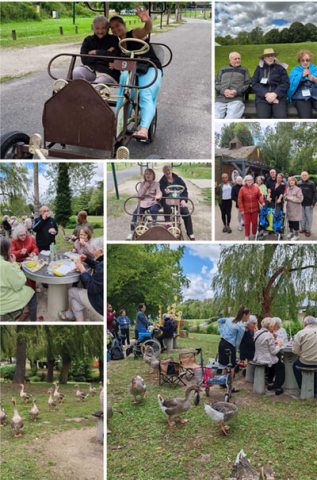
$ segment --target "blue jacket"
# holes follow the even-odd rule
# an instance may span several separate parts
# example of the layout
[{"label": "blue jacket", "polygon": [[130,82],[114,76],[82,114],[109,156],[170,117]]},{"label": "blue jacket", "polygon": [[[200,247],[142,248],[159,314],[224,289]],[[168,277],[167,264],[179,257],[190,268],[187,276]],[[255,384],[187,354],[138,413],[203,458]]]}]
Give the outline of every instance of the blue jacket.
[{"label": "blue jacket", "polygon": [[[304,69],[305,68],[300,65],[298,65],[291,70],[290,75],[290,86],[288,92],[288,97],[290,101],[295,93],[302,79],[302,73]],[[317,76],[317,65],[311,64],[308,68],[313,76]],[[303,79],[305,80],[309,80],[307,76]]]},{"label": "blue jacket", "polygon": [[87,258],[86,257],[85,263],[94,270],[93,274],[91,275],[87,272],[83,272],[81,275],[81,279],[85,289],[87,289],[88,293],[88,297],[89,301],[95,310],[101,315],[103,315],[103,294],[104,290],[103,285],[103,265],[104,267],[103,261],[97,261]]},{"label": "blue jacket", "polygon": [[219,318],[218,323],[219,332],[221,337],[232,345],[237,349],[239,349],[240,344],[245,332],[245,328],[243,322],[233,323],[233,317],[225,318]]},{"label": "blue jacket", "polygon": [[136,330],[145,329],[147,329],[148,326],[151,325],[151,322],[149,322],[146,316],[143,311],[138,311],[136,319]]},{"label": "blue jacket", "polygon": [[[252,89],[256,94],[255,103],[265,100],[265,94],[269,92],[273,92],[277,94],[279,100],[286,98],[289,85],[289,80],[287,72],[283,66],[275,63],[269,66],[265,64],[263,67],[257,66],[257,67],[252,78]],[[262,84],[261,81],[262,78],[268,78],[267,84]]]},{"label": "blue jacket", "polygon": [[128,316],[121,316],[121,315],[117,317],[117,319],[120,325],[121,329],[124,328],[128,328],[131,323],[131,321]]}]

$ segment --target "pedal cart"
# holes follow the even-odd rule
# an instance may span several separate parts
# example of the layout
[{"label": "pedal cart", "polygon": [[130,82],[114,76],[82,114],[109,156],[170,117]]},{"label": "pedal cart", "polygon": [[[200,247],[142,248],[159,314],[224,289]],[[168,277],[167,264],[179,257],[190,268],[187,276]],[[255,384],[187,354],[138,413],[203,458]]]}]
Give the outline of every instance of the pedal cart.
[{"label": "pedal cart", "polygon": [[[171,185],[166,188],[168,191],[168,196],[162,197],[162,198],[171,209],[171,213],[164,214],[161,210],[157,215],[156,221],[152,219],[152,215],[148,212],[143,213],[139,213],[141,197],[137,196],[132,196],[127,199],[124,204],[124,209],[125,213],[131,216],[136,215],[137,220],[132,239],[141,241],[154,240],[183,240],[182,223],[183,218],[193,214],[194,210],[194,204],[191,199],[182,197],[181,195],[185,188],[181,185]],[[181,200],[186,200],[189,213],[185,215],[181,213],[180,208]],[[137,201],[137,213],[128,209],[128,204],[135,207],[135,201]],[[136,186],[137,193],[140,185],[140,182]]]}]

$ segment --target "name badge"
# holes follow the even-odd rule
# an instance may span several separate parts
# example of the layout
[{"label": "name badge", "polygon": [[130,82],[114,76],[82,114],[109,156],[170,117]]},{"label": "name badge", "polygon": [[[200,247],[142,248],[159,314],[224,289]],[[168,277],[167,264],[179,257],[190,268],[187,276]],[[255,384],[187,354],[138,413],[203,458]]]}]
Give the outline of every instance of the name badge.
[{"label": "name badge", "polygon": [[267,77],[263,77],[260,82],[262,84],[267,84],[268,82],[268,78]]},{"label": "name badge", "polygon": [[310,89],[306,88],[307,89],[303,89],[302,92],[302,96],[305,97],[310,97],[311,95]]}]

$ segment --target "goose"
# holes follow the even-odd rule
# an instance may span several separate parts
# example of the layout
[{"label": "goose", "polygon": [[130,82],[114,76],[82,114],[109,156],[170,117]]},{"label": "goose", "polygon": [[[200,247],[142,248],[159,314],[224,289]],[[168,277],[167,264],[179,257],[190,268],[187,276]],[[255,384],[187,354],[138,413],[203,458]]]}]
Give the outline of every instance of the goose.
[{"label": "goose", "polygon": [[6,424],[6,420],[7,416],[4,410],[1,405],[0,403],[1,408],[0,409],[0,425],[2,426]]},{"label": "goose", "polygon": [[31,394],[27,394],[24,390],[24,385],[22,384],[20,384],[21,389],[20,392],[20,398],[25,402],[23,403],[27,403],[31,397],[32,396]]},{"label": "goose", "polygon": [[15,397],[12,397],[13,410],[13,416],[11,422],[12,433],[17,437],[22,435],[21,430],[23,429],[24,423],[23,425],[23,420],[18,411],[16,405],[16,401]]},{"label": "goose", "polygon": [[89,384],[89,393],[91,396],[95,396],[97,392],[96,386],[95,388],[92,384]]},{"label": "goose", "polygon": [[63,403],[65,399],[65,395],[61,392],[59,392],[59,386],[57,382],[54,383],[55,389],[53,394],[53,398],[59,402],[59,403]]},{"label": "goose", "polygon": [[81,391],[79,386],[78,384],[74,386],[76,389],[76,390],[75,394],[77,398],[81,401],[83,401],[87,398],[89,394],[85,394],[85,393]]},{"label": "goose", "polygon": [[220,431],[226,436],[230,427],[224,423],[233,417],[238,414],[238,409],[236,405],[232,403],[219,401],[214,403],[211,405],[205,403],[205,411],[208,416],[215,422],[220,424]]},{"label": "goose", "polygon": [[57,407],[57,404],[52,395],[52,393],[50,393],[49,396],[48,403],[49,411],[55,411]]},{"label": "goose", "polygon": [[134,398],[133,404],[134,403],[138,403],[137,398],[138,396],[142,398],[140,399],[143,400],[146,392],[146,386],[142,377],[138,375],[137,375],[133,377],[132,376],[131,383],[130,392]]},{"label": "goose", "polygon": [[146,345],[144,351],[143,358],[145,362],[146,363],[151,366],[152,370],[152,373],[159,370],[160,361],[159,360],[154,354],[154,352],[153,348],[149,345]]},{"label": "goose", "polygon": [[271,465],[266,465],[261,468],[259,473],[255,468],[254,469],[251,465],[244,451],[241,449],[236,458],[234,465],[233,464],[230,480],[273,480],[275,479],[273,471]]},{"label": "goose", "polygon": [[32,406],[29,412],[30,416],[33,422],[34,421],[35,421],[39,415],[40,412],[38,407],[37,406],[36,401],[34,398],[32,401]]},{"label": "goose", "polygon": [[168,425],[171,427],[175,426],[177,418],[181,424],[186,423],[190,420],[186,419],[181,419],[179,415],[188,411],[191,405],[194,394],[197,389],[198,388],[194,386],[189,386],[185,391],[185,398],[174,398],[169,400],[165,400],[159,393],[158,396],[158,401],[162,412],[168,416]]}]

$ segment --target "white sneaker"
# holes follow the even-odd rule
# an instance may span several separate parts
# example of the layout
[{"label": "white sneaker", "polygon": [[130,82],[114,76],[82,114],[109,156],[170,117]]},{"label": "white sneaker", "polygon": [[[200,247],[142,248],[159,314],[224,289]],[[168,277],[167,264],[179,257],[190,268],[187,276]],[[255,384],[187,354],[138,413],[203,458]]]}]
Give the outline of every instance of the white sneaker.
[{"label": "white sneaker", "polygon": [[291,232],[287,234],[287,239],[290,239],[288,240],[292,239],[292,238],[294,234]]},{"label": "white sneaker", "polygon": [[245,237],[244,239],[245,241],[249,241],[249,237]]},{"label": "white sneaker", "polygon": [[132,238],[133,234],[132,233],[128,234],[128,236],[126,238],[126,240],[129,240],[127,241],[132,240]]},{"label": "white sneaker", "polygon": [[295,241],[299,240],[299,237],[298,232],[295,232],[294,236],[293,236],[292,240]]},{"label": "white sneaker", "polygon": [[241,224],[238,226],[238,230],[241,231],[243,230],[243,228]]}]

